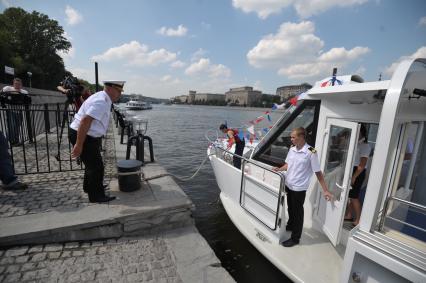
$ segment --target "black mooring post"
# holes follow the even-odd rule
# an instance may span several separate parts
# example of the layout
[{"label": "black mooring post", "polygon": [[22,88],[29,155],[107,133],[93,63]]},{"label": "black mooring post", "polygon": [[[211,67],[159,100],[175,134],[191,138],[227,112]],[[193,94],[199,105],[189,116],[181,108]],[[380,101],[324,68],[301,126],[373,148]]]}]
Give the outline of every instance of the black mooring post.
[{"label": "black mooring post", "polygon": [[99,86],[98,75],[98,64],[99,63],[95,62],[95,76],[96,92],[100,91],[99,90]]},{"label": "black mooring post", "polygon": [[144,136],[144,139],[147,139],[149,143],[150,159],[151,162],[154,162],[153,144],[151,137],[147,136]]}]

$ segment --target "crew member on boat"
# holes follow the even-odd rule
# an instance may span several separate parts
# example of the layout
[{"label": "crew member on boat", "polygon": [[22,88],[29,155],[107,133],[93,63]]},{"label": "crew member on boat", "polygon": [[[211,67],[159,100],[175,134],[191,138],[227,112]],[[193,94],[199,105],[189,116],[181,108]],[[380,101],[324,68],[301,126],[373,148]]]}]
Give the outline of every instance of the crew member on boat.
[{"label": "crew member on boat", "polygon": [[287,223],[286,230],[292,232],[290,238],[282,243],[284,247],[290,247],[299,244],[303,228],[304,214],[304,209],[303,207],[307,190],[309,186],[311,176],[312,176],[314,172],[323,190],[323,193],[326,200],[331,200],[332,194],[329,192],[322,173],[320,169],[320,166],[316,150],[305,142],[305,129],[301,127],[299,128],[295,128],[290,135],[293,146],[290,148],[284,165],[280,167],[274,167],[273,171],[286,171],[285,188],[287,195],[287,202],[289,218]]},{"label": "crew member on boat", "polygon": [[230,149],[235,142],[235,149],[233,159],[233,164],[235,168],[241,169],[241,158],[235,155],[242,156],[244,150],[245,144],[245,140],[240,138],[238,134],[239,134],[238,130],[236,129],[228,129],[226,125],[225,124],[221,124],[219,128],[220,130],[228,136],[228,148],[226,149]]}]

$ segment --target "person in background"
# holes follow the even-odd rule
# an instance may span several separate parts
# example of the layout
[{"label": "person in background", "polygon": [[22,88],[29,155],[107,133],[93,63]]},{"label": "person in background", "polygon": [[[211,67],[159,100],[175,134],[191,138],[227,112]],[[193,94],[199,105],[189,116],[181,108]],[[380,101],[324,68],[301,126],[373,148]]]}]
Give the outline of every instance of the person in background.
[{"label": "person in background", "polygon": [[[17,146],[21,145],[23,141],[20,137],[21,128],[23,119],[23,115],[21,110],[17,110],[15,111],[11,110],[7,112],[8,135],[8,139],[13,146]],[[12,95],[28,95],[28,91],[24,90],[22,87],[22,80],[19,78],[14,78],[12,86],[5,86],[1,91],[5,93],[9,93]],[[28,133],[31,134],[31,131]]]},{"label": "person in background", "polygon": [[117,101],[121,95],[125,81],[104,81],[104,90],[91,95],[81,106],[78,112],[75,114],[74,119],[70,126],[69,133],[69,138],[73,146],[71,154],[72,158],[76,158],[80,157],[85,166],[84,182],[83,189],[88,195],[90,202],[97,202],[99,203],[108,202],[116,198],[113,196],[106,196],[103,184],[104,170],[104,166],[100,151],[102,136],[106,134],[109,124],[111,112],[111,107],[112,103]]},{"label": "person in background", "polygon": [[[235,149],[234,154],[235,154],[242,157],[243,153],[245,145],[245,140],[240,138],[238,134],[239,133],[237,129],[228,129],[226,125],[225,124],[221,124],[219,128],[223,133],[227,135],[228,139],[228,145],[227,149],[229,150],[235,142]],[[233,164],[235,168],[241,169],[241,158],[234,155],[233,158]]]},{"label": "person in background", "polygon": [[27,184],[20,182],[17,177],[14,173],[10,153],[9,155],[7,141],[3,133],[0,130],[0,179],[3,184],[3,188],[7,190],[22,190],[28,188]]},{"label": "person in background", "polygon": [[67,98],[69,102],[74,104],[77,112],[83,103],[91,94],[90,90],[88,88],[81,84],[77,78],[70,76],[71,77],[66,77],[60,84],[57,88],[60,92],[67,95]]},{"label": "person in background", "polygon": [[305,129],[301,127],[293,129],[290,137],[293,145],[290,149],[285,160],[285,164],[280,167],[274,167],[272,170],[276,172],[283,171],[287,171],[285,174],[285,188],[287,195],[287,202],[289,218],[285,229],[292,232],[290,238],[282,243],[283,246],[290,247],[299,244],[302,233],[304,218],[304,209],[303,207],[307,190],[309,186],[311,175],[315,174],[323,190],[324,198],[328,201],[332,199],[332,194],[329,192],[322,173],[320,169],[320,166],[316,150],[305,142]]},{"label": "person in background", "polygon": [[345,216],[345,221],[352,221],[352,224],[355,226],[359,224],[361,213],[361,204],[359,198],[361,188],[365,179],[366,173],[367,163],[371,150],[367,140],[367,131],[365,125],[361,124],[358,142],[353,164],[353,172],[351,180],[351,184],[352,188],[349,192],[349,200]]}]

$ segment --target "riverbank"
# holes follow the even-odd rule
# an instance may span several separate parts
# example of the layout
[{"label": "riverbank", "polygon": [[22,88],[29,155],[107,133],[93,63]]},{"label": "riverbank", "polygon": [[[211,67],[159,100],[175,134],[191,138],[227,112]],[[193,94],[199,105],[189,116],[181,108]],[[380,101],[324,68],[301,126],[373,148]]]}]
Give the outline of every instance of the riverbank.
[{"label": "riverbank", "polygon": [[[109,193],[120,199],[107,204],[90,204],[82,190],[83,171],[27,175],[21,178],[30,185],[29,190],[16,192],[0,190],[0,243],[3,247],[0,251],[0,282],[14,282],[27,280],[41,282],[76,282],[83,281],[118,282],[233,282],[207,243],[195,227],[192,218],[193,204],[177,184],[169,176],[143,183],[142,189],[131,193],[120,192],[114,175],[116,160],[124,158],[126,146],[119,143],[119,136],[114,128],[106,136],[104,157],[106,172],[105,180],[109,185]],[[166,172],[158,163],[150,163],[143,168],[146,177]]]}]

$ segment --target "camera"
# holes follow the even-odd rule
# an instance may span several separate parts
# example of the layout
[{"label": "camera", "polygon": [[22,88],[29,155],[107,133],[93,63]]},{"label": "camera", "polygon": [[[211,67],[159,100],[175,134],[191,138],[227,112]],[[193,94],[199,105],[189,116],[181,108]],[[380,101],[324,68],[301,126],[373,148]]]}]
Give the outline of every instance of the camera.
[{"label": "camera", "polygon": [[64,79],[61,83],[62,87],[69,91],[66,92],[67,97],[70,102],[72,102],[77,99],[79,99],[82,95],[83,87],[80,83],[76,77],[70,76],[68,76],[64,78]]}]

